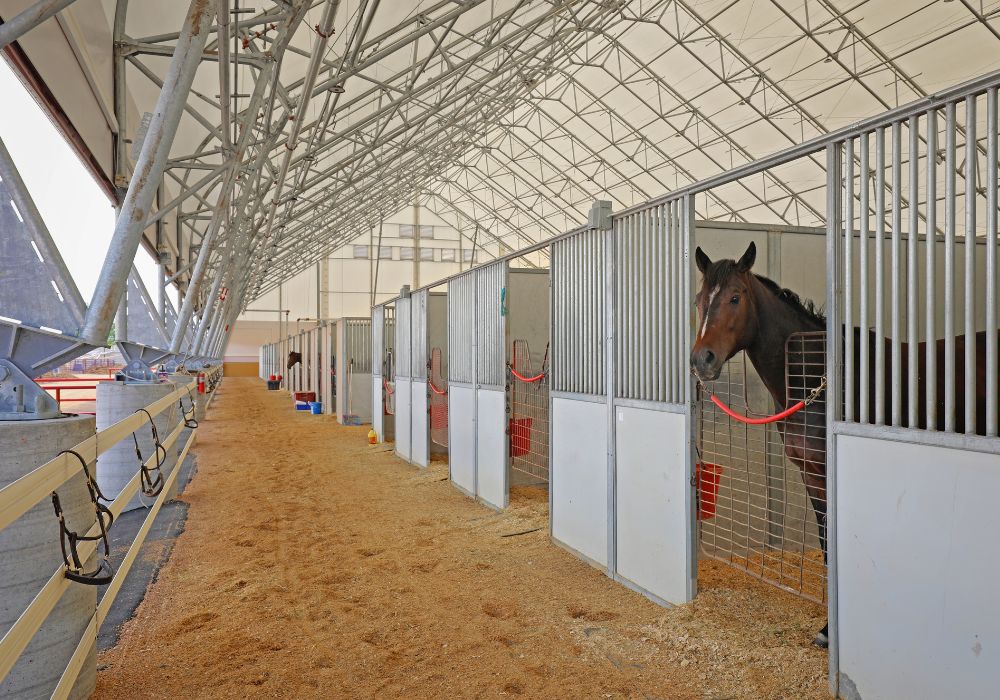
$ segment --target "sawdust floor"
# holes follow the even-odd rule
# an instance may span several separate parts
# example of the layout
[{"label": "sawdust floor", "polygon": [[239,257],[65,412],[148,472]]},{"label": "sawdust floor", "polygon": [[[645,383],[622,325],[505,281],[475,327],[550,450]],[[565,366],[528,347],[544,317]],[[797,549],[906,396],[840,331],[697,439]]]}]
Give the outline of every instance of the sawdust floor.
[{"label": "sawdust floor", "polygon": [[439,461],[423,472],[404,464],[383,446],[367,446],[367,428],[341,427],[332,418],[293,411],[286,392],[267,392],[259,379],[227,378],[222,385],[197,438],[199,471],[183,496],[190,504],[188,526],[133,619],[124,626],[118,646],[101,655],[96,698],[375,698],[653,698],[675,700],[691,698],[826,698],[826,655],[809,644],[824,611],[710,561],[702,566],[699,599],[690,605],[666,611],[548,542],[544,491],[518,490],[507,513],[497,514],[463,496],[447,482],[447,465]]}]

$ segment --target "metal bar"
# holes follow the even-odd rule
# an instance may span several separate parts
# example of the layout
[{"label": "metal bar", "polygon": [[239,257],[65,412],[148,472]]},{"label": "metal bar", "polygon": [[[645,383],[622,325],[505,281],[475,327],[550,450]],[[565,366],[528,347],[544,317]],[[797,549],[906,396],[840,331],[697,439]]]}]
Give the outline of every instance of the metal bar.
[{"label": "metal bar", "polygon": [[875,380],[875,424],[885,425],[885,340],[884,317],[884,281],[885,203],[885,127],[879,127],[875,132],[876,153],[875,160],[875,218]]},{"label": "metal bar", "polygon": [[987,176],[986,189],[987,203],[985,262],[986,286],[985,319],[986,339],[986,435],[995,438],[998,434],[998,420],[997,315],[997,247],[998,243],[997,224],[998,153],[997,148],[998,113],[998,95],[996,87],[987,92],[986,149],[986,172]]},{"label": "metal bar", "polygon": [[[931,109],[926,114],[926,192],[925,196],[927,229],[926,233],[925,276],[925,377],[935,377],[937,356],[936,347],[936,265],[937,229],[936,199],[937,183],[936,176],[937,156],[937,109]],[[937,430],[936,403],[936,381],[925,382],[926,402],[925,406],[926,418],[925,430]]]},{"label": "metal bar", "polygon": [[[843,291],[844,341],[844,420],[851,421],[855,420],[854,403],[855,388],[854,373],[853,280],[853,260],[854,184],[854,152],[855,138],[848,138],[844,145],[844,189],[843,204],[844,208],[843,245],[844,274]],[[864,343],[864,335],[860,339]]]},{"label": "metal bar", "polygon": [[0,50],[16,40],[20,37],[46,20],[52,17],[73,3],[76,0],[40,0],[18,14],[5,21],[0,27]]},{"label": "metal bar", "polygon": [[[907,241],[907,361],[908,365],[907,380],[907,427],[918,428],[918,407],[919,403],[918,382],[918,292],[919,282],[918,275],[919,177],[918,167],[919,137],[918,116],[912,115],[908,121],[909,190],[908,197],[909,229]],[[933,246],[932,238],[927,245]]]},{"label": "metal bar", "polygon": [[944,298],[945,393],[944,418],[946,432],[953,432],[955,428],[955,308],[954,287],[955,279],[956,217],[956,177],[955,173],[956,143],[955,133],[956,125],[956,106],[954,102],[950,102],[946,105],[945,188]]},{"label": "metal bar", "polygon": [[870,361],[869,344],[870,331],[868,302],[869,274],[869,223],[870,217],[869,206],[870,176],[869,133],[860,135],[860,192],[859,213],[860,217],[859,236],[859,282],[858,286],[860,298],[859,311],[860,338],[859,359],[859,422],[868,423],[871,419],[869,407],[871,387],[869,365]]},{"label": "metal bar", "polygon": [[116,306],[122,296],[128,271],[135,256],[143,230],[143,223],[152,204],[169,155],[169,151],[206,42],[213,10],[203,0],[192,0],[183,29],[156,105],[151,123],[117,221],[106,259],[80,336],[99,345],[106,340]]},{"label": "metal bar", "polygon": [[[826,371],[828,384],[827,397],[840,397],[841,345],[837,340],[841,327],[838,311],[841,307],[842,294],[837,273],[840,263],[840,234],[843,222],[837,220],[842,214],[841,166],[843,155],[842,146],[835,143],[827,147],[827,210],[828,214],[826,247],[827,265],[827,335]],[[828,663],[829,685],[834,697],[839,696],[839,658],[838,571],[836,521],[838,516],[837,497],[837,441],[829,438],[826,443],[826,475],[825,494],[827,505],[826,525],[827,563],[827,591],[829,652]],[[826,435],[833,435],[832,428],[840,418],[839,401],[829,399],[826,403]],[[846,237],[846,247],[851,246],[851,236]],[[847,220],[848,231],[852,223]]]},{"label": "metal bar", "polygon": [[891,425],[901,426],[902,391],[901,380],[901,322],[900,317],[901,295],[901,185],[902,181],[901,164],[901,122],[894,122],[891,127],[892,169],[891,198],[891,254],[890,258],[891,314],[890,318],[891,330]]},{"label": "metal bar", "polygon": [[975,322],[976,300],[975,288],[976,266],[975,260],[976,234],[976,211],[978,159],[978,152],[976,136],[977,123],[976,116],[976,96],[970,94],[965,101],[966,112],[965,117],[965,233],[964,326],[964,425],[966,434],[975,434],[976,428],[976,361]]}]

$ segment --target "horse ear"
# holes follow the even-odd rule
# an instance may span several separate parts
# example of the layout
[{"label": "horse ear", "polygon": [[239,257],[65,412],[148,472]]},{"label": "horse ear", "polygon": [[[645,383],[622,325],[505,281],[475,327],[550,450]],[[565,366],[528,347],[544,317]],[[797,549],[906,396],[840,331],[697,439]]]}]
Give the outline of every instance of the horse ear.
[{"label": "horse ear", "polygon": [[746,272],[750,270],[755,262],[756,252],[755,242],[751,241],[746,251],[737,263],[738,270],[742,272]]},{"label": "horse ear", "polygon": [[700,247],[696,247],[696,264],[700,272],[704,274],[712,262]]}]

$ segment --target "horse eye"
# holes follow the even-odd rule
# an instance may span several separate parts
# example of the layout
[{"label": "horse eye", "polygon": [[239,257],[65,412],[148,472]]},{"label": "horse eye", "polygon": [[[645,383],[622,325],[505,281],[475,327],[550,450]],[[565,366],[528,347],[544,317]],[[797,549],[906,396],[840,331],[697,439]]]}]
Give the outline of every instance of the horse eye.
[{"label": "horse eye", "polygon": [[731,298],[730,303],[735,305],[739,303],[740,299],[738,295],[735,295]]}]

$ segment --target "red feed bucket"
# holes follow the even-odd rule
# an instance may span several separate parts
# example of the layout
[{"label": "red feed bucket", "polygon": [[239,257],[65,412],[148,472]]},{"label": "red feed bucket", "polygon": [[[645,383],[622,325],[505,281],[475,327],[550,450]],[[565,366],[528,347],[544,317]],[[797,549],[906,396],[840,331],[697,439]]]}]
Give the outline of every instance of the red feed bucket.
[{"label": "red feed bucket", "polygon": [[512,457],[521,456],[530,452],[531,446],[531,438],[532,418],[524,418],[522,419],[510,419],[509,424],[510,446],[510,453]]},{"label": "red feed bucket", "polygon": [[704,520],[715,517],[718,492],[723,470],[721,466],[709,463],[697,463],[696,468],[696,474],[698,485],[699,502],[698,507],[698,520]]}]

